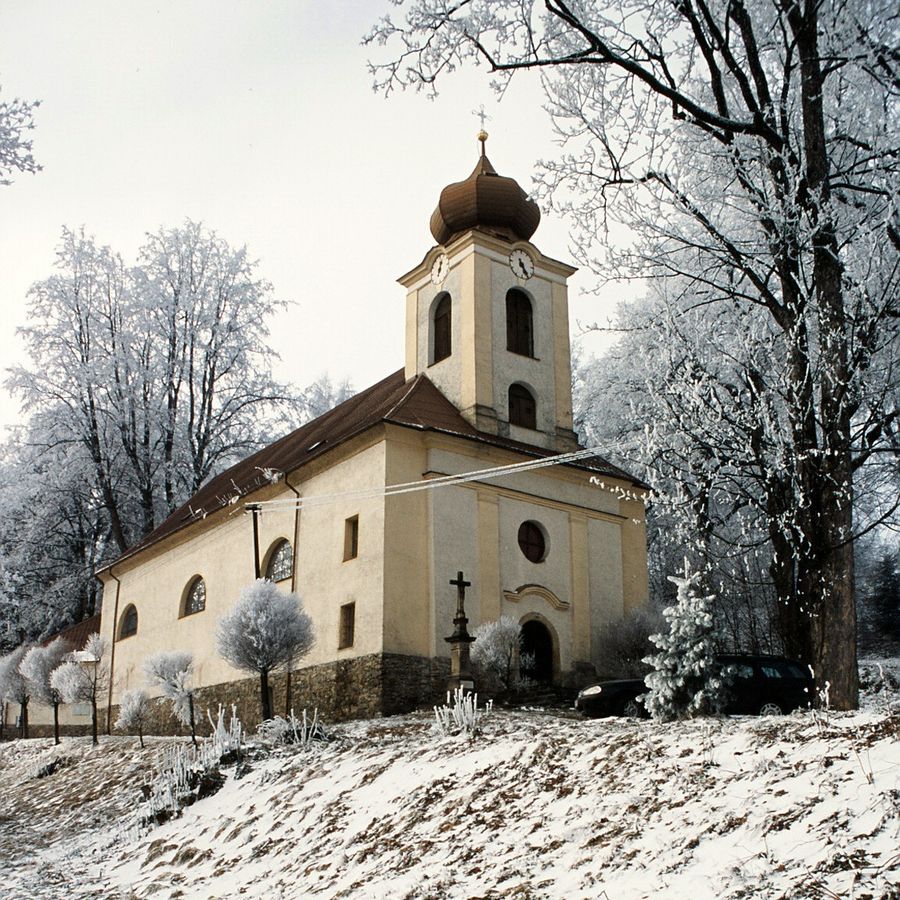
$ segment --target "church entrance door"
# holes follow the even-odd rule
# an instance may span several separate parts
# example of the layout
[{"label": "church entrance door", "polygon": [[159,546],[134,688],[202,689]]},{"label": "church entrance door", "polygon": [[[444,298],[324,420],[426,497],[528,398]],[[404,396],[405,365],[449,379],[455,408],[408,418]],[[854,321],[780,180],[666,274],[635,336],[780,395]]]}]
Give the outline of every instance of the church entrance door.
[{"label": "church entrance door", "polygon": [[549,630],[542,622],[535,620],[529,620],[522,624],[522,654],[533,657],[533,665],[524,671],[527,676],[536,681],[543,683],[551,683],[553,679],[553,640]]}]

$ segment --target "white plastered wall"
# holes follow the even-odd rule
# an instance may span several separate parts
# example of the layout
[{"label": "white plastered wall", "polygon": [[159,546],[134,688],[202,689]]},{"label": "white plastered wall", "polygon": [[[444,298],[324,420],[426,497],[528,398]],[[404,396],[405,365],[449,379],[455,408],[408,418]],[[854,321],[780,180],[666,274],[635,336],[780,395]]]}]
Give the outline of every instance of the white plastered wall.
[{"label": "white plastered wall", "polygon": [[[118,620],[130,603],[138,609],[138,634],[115,642],[113,704],[124,690],[144,686],[143,661],[151,654],[165,650],[185,650],[195,655],[195,684],[200,687],[250,677],[234,669],[219,656],[215,644],[216,622],[233,607],[241,589],[254,579],[252,518],[238,504],[112,569],[121,582],[118,601]],[[384,500],[379,499],[341,502],[305,509],[300,516],[298,545],[293,549],[297,571],[296,588],[316,628],[316,643],[301,667],[381,651]],[[357,451],[298,485],[302,496],[331,494],[382,485],[384,476],[384,443],[378,442]],[[294,510],[265,510],[259,520],[260,554],[263,559],[278,540],[285,537],[294,545]],[[206,582],[206,608],[200,613],[179,617],[180,605],[186,587],[198,573]],[[353,647],[337,651],[340,605],[355,601],[355,638]],[[104,635],[112,641],[117,582],[105,577],[102,621]],[[359,515],[359,552],[357,558],[344,562],[344,520]],[[282,484],[266,492],[264,499],[290,499],[294,494]],[[285,580],[278,585],[288,591],[291,581]]]},{"label": "white plastered wall", "polygon": [[[437,655],[448,655],[444,638],[451,633],[456,594],[449,582],[461,568],[472,585],[467,592],[466,609],[471,629],[504,613],[519,620],[535,614],[550,624],[557,636],[560,670],[567,671],[576,661],[597,663],[595,651],[602,628],[621,618],[626,607],[625,579],[634,567],[646,569],[646,556],[630,558],[623,553],[623,529],[644,528],[619,511],[622,503],[613,493],[590,484],[588,472],[555,468],[518,474],[474,484],[436,489],[431,495],[431,526],[433,553],[432,595],[435,613],[433,644]],[[483,449],[437,442],[428,452],[429,470],[442,474],[459,474],[501,463]],[[538,522],[548,538],[548,552],[543,562],[531,563],[518,546],[518,526],[528,520]],[[532,584],[551,592],[566,608],[562,609],[539,591],[518,590]],[[647,601],[645,592],[631,599],[630,607]],[[634,577],[638,592],[646,577]]]}]

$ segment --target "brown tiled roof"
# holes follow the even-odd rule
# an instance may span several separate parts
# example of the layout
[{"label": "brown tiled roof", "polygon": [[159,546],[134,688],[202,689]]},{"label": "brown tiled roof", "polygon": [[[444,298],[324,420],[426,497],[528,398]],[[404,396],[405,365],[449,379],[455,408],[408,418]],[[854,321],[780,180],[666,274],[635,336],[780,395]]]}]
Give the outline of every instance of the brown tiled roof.
[{"label": "brown tiled roof", "polygon": [[90,618],[66,627],[58,633],[47,638],[43,643],[47,645],[58,638],[62,638],[76,650],[82,650],[89,636],[100,631],[101,615],[97,614]]},{"label": "brown tiled roof", "polygon": [[[334,408],[239,462],[201,487],[188,502],[175,511],[152,532],[130,548],[117,561],[125,559],[199,519],[238,500],[269,483],[271,473],[288,473],[316,458],[356,435],[382,422],[445,433],[538,457],[554,456],[555,451],[484,433],[475,429],[424,374],[405,381],[405,370],[401,369]],[[599,457],[592,457],[568,465],[624,479],[642,487],[632,476]]]}]

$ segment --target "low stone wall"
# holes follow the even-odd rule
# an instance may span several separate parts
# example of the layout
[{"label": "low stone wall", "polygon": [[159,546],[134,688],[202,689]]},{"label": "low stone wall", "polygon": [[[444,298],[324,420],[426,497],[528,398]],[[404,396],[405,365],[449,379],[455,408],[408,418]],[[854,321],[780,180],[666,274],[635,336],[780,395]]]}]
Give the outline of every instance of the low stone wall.
[{"label": "low stone wall", "polygon": [[[332,722],[405,713],[445,702],[450,668],[450,659],[417,657],[398,654],[373,654],[300,669],[292,673],[290,699],[287,692],[287,676],[282,672],[269,677],[273,713],[284,716],[292,709],[299,715],[304,708],[311,714],[315,708],[324,721]],[[215,720],[220,703],[225,708],[227,719],[233,707],[248,733],[254,733],[261,719],[259,678],[252,677],[197,689],[195,697],[195,717],[198,735],[210,733],[208,714]],[[144,734],[189,736],[189,729],[174,716],[171,703],[163,698],[155,698]],[[85,724],[60,726],[60,734],[66,736],[91,735],[89,719]],[[53,737],[53,725],[29,725],[29,737]],[[563,683],[589,680],[588,672],[570,673]],[[487,683],[478,686],[480,695],[486,700],[497,694]],[[100,733],[107,733],[107,709],[99,710]],[[6,724],[3,739],[18,738],[18,728]],[[119,709],[115,705],[108,720],[114,733]]]},{"label": "low stone wall", "polygon": [[[287,674],[279,673],[269,677],[273,710],[276,715],[285,715],[292,708],[298,716],[304,708],[311,714],[315,708],[326,722],[332,722],[409,712],[418,708],[428,708],[444,699],[449,671],[449,660],[407,656],[396,654],[374,654],[296,670],[291,675],[290,702],[287,693]],[[195,714],[198,734],[208,734],[210,729],[207,712],[215,719],[220,704],[226,708],[226,719],[233,705],[248,733],[253,733],[261,719],[260,688],[259,677],[248,678],[200,688],[195,695]],[[171,702],[157,697],[144,734],[169,735],[188,735],[189,731],[172,713]],[[118,706],[112,708],[111,721],[114,728],[118,712]],[[101,723],[105,732],[106,710],[101,713]]]},{"label": "low stone wall", "polygon": [[[59,731],[60,737],[91,736],[91,725],[86,725],[60,725]],[[54,725],[41,724],[29,725],[28,732],[28,739],[47,738],[54,738]],[[1,737],[3,742],[14,740],[20,738],[20,728],[6,726]],[[105,718],[101,718],[100,733],[105,733]]]}]

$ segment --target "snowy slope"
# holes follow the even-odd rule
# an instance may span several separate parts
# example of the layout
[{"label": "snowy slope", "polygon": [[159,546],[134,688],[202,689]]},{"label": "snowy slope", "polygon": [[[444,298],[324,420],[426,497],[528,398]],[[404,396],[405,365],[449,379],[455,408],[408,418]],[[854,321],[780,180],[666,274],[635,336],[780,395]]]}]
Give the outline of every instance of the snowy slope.
[{"label": "snowy slope", "polygon": [[[125,837],[152,761],[167,742],[157,738],[142,753],[132,738],[106,738],[98,749],[82,739],[66,741],[59,751],[43,740],[0,747],[0,852],[5,860],[0,895],[6,900],[30,897],[281,898],[322,897],[547,897],[586,898],[890,897],[900,895],[900,706],[889,696],[861,713],[796,714],[786,718],[701,720],[671,726],[627,720],[582,721],[534,712],[492,714],[477,744],[436,736],[425,714],[351,724],[334,729],[331,743],[314,752],[280,751],[251,762],[251,771],[236,779],[232,766],[222,790],[141,837]],[[57,756],[65,761],[52,775],[34,780],[36,767]]]}]

